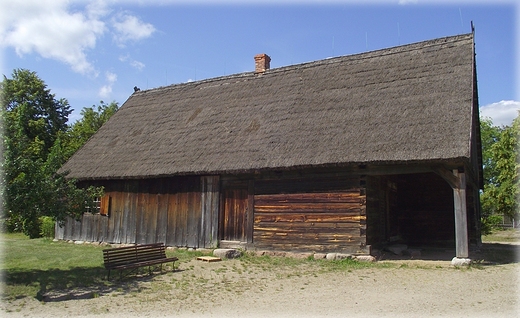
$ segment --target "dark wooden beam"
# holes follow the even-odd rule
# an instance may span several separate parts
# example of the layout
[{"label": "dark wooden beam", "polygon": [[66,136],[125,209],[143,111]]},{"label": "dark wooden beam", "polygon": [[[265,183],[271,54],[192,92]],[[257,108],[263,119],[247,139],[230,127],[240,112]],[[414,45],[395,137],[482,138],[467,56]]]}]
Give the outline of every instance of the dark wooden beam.
[{"label": "dark wooden beam", "polygon": [[432,170],[437,174],[443,178],[453,189],[461,187],[460,186],[460,180],[449,170],[443,167],[433,167]]}]

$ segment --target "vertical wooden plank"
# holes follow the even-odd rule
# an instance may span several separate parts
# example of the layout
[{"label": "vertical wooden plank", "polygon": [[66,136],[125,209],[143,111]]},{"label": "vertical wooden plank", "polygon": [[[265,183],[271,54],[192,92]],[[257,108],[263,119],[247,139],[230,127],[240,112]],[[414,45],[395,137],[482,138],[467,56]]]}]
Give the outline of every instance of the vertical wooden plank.
[{"label": "vertical wooden plank", "polygon": [[204,248],[206,239],[207,231],[207,226],[208,222],[207,217],[208,212],[207,211],[208,207],[207,206],[207,201],[209,196],[208,191],[208,176],[200,176],[200,184],[201,206],[201,215],[199,235],[199,240],[198,245]]},{"label": "vertical wooden plank", "polygon": [[59,222],[55,222],[55,239],[62,240],[64,239],[65,229],[65,227],[59,225]]},{"label": "vertical wooden plank", "polygon": [[179,194],[177,193],[168,193],[168,229],[166,235],[166,241],[168,245],[173,246],[181,246],[177,240],[177,217]]},{"label": "vertical wooden plank", "polygon": [[188,198],[187,213],[187,246],[196,248],[199,247],[199,239],[201,223],[202,216],[201,213],[202,212],[200,190],[200,177],[196,177],[198,178],[190,182],[190,186]]},{"label": "vertical wooden plank", "polygon": [[178,193],[178,201],[176,217],[176,227],[175,234],[176,241],[178,245],[183,247],[187,246],[186,232],[187,224],[187,214],[188,208],[187,210],[188,200],[188,193],[184,191]]},{"label": "vertical wooden plank", "polygon": [[144,209],[143,205],[144,199],[144,195],[143,193],[140,193],[136,194],[136,212],[135,217],[136,221],[136,243],[139,244],[143,244],[145,241],[145,237],[144,216]]},{"label": "vertical wooden plank", "polygon": [[133,180],[129,188],[129,194],[128,199],[129,197],[128,208],[126,215],[125,213],[126,219],[126,228],[127,226],[125,238],[126,243],[136,243],[136,215],[138,195],[137,194],[139,191],[139,182]]},{"label": "vertical wooden plank", "polygon": [[166,246],[167,238],[168,216],[168,194],[166,193],[168,190],[168,183],[169,185],[168,179],[164,179],[159,182],[159,190],[157,196],[157,205],[158,203],[157,212],[157,222],[156,229],[157,231],[156,242],[163,242]]},{"label": "vertical wooden plank", "polygon": [[247,197],[247,206],[245,220],[245,234],[246,242],[249,243],[253,243],[253,238],[254,216],[254,180],[249,180],[248,184]]},{"label": "vertical wooden plank", "polygon": [[218,232],[218,223],[219,201],[219,176],[205,176],[201,178],[201,205],[202,209],[201,216],[201,233],[199,237],[199,246],[209,248],[217,247],[218,242],[217,238]]},{"label": "vertical wooden plank", "polygon": [[[140,195],[139,199],[140,201],[141,222],[138,225],[141,231],[141,244],[153,243],[150,239],[151,234],[150,231],[151,219],[150,221],[151,216],[150,201],[151,194],[150,193],[150,184],[147,182],[141,182],[139,191]],[[152,236],[155,237],[155,235]]]},{"label": "vertical wooden plank", "polygon": [[93,241],[94,233],[95,232],[97,231],[97,222],[100,217],[102,217],[98,214],[94,214],[96,215],[91,215],[89,216],[88,221],[86,225],[86,231],[84,235],[85,239],[85,241],[91,242]]},{"label": "vertical wooden plank", "polygon": [[146,243],[155,243],[157,235],[157,224],[158,218],[157,214],[158,206],[158,201],[157,203],[158,198],[156,189],[155,182],[149,185],[149,189],[148,202],[146,210],[147,218],[146,223],[147,221],[147,236]]},{"label": "vertical wooden plank", "polygon": [[159,193],[161,194],[157,194],[157,213],[156,236],[156,242],[161,242],[166,244],[166,237],[168,221],[168,196],[165,194]]},{"label": "vertical wooden plank", "polygon": [[117,192],[114,198],[114,210],[113,217],[111,217],[111,221],[109,227],[109,235],[110,233],[109,242],[112,243],[121,243],[120,233],[121,223],[124,205],[124,192]]},{"label": "vertical wooden plank", "polygon": [[98,233],[97,241],[100,242],[106,242],[108,226],[109,218],[109,216],[101,218]]},{"label": "vertical wooden plank", "polygon": [[211,234],[208,242],[207,248],[214,248],[218,246],[218,238],[219,218],[220,212],[221,214],[220,207],[220,176],[215,176],[212,182],[212,187],[211,194],[212,192],[211,205],[211,228],[210,232]]},{"label": "vertical wooden plank", "polygon": [[456,251],[456,257],[461,258],[467,258],[469,254],[468,249],[467,217],[466,202],[466,180],[464,172],[460,172],[456,169],[452,172],[459,180],[459,186],[453,188],[454,196],[455,229]]},{"label": "vertical wooden plank", "polygon": [[82,240],[81,233],[82,225],[81,221],[75,220],[74,221],[74,227],[73,225],[74,230],[72,238],[72,240]]}]

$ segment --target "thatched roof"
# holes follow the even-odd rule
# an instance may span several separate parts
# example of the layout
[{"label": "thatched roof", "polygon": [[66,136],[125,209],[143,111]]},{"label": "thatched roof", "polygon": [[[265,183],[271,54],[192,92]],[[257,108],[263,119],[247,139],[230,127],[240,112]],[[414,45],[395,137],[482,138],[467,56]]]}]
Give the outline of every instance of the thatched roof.
[{"label": "thatched roof", "polygon": [[474,49],[473,34],[466,34],[370,52],[271,69],[262,74],[250,72],[136,92],[122,106],[119,110],[60,170],[70,172],[69,176],[80,179],[136,178],[190,174],[210,174],[241,172],[265,169],[288,169],[298,167],[337,165],[349,163],[396,163],[465,160],[471,157],[472,117],[474,113]]}]

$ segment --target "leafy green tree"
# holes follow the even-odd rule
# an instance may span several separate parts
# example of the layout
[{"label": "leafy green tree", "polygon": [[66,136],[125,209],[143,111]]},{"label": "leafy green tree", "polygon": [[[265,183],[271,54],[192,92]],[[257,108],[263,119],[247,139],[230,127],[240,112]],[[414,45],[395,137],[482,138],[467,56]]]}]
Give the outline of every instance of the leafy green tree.
[{"label": "leafy green tree", "polygon": [[518,217],[518,197],[520,192],[519,187],[519,150],[518,145],[520,138],[520,114],[514,121],[511,126],[497,127],[492,125],[490,120],[485,119],[481,121],[481,129],[483,153],[484,175],[484,189],[481,197],[483,221],[484,225],[496,215],[504,215],[514,218]]},{"label": "leafy green tree", "polygon": [[87,142],[89,138],[97,132],[97,130],[119,109],[118,103],[114,101],[109,104],[108,105],[101,100],[99,105],[85,108],[81,111],[82,118],[76,122],[72,124],[70,128],[67,132],[67,136],[62,138],[66,139],[67,147],[65,154],[67,159],[83,145]]},{"label": "leafy green tree", "polygon": [[68,116],[71,112],[70,107],[65,99],[56,99],[41,79],[33,72],[21,68],[13,71],[11,80],[5,76],[0,86],[2,93],[2,118],[4,122],[4,148],[3,159],[5,193],[4,198],[4,207],[15,230],[21,230],[31,237],[39,237],[39,224],[38,217],[46,212],[47,196],[49,190],[46,186],[46,173],[42,168],[59,132],[66,131]]},{"label": "leafy green tree", "polygon": [[58,169],[72,153],[65,141],[69,128],[67,121],[71,111],[67,100],[55,98],[46,85],[34,72],[22,69],[13,70],[12,78],[5,77],[0,84],[2,95],[0,112],[4,132],[2,142],[4,146],[2,156],[3,177],[2,182],[2,206],[9,230],[23,232],[31,238],[40,237],[40,216],[51,216],[58,221],[62,221],[68,215],[78,217],[83,211],[86,203],[92,202],[93,196],[99,195],[100,189],[93,188],[81,189],[76,187],[74,181],[56,173]]}]

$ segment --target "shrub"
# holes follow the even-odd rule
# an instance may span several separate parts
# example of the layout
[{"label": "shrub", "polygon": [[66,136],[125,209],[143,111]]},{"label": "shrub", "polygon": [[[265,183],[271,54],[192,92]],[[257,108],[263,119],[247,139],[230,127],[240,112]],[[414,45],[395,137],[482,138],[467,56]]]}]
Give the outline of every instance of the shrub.
[{"label": "shrub", "polygon": [[502,215],[492,214],[488,216],[481,219],[481,234],[484,235],[488,235],[492,233],[492,232],[501,228],[502,220]]},{"label": "shrub", "polygon": [[46,216],[42,216],[44,217],[40,217],[40,224],[41,222],[40,233],[41,237],[52,238],[54,238],[55,234],[55,223],[54,218]]}]

